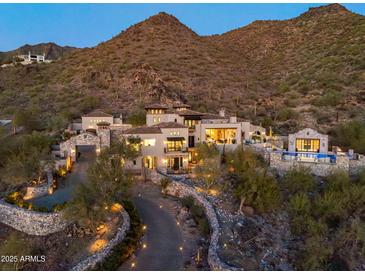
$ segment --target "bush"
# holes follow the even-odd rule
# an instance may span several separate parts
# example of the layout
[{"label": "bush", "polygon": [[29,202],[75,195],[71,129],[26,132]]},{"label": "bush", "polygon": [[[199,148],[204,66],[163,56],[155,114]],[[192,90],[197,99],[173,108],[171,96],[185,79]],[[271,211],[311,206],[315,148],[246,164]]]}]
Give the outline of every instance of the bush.
[{"label": "bush", "polygon": [[316,184],[314,177],[306,170],[302,169],[292,169],[285,175],[283,181],[283,185],[284,189],[288,191],[289,193],[293,195],[299,193],[306,193],[314,191]]},{"label": "bush", "polygon": [[6,256],[17,257],[18,261],[13,263],[11,262],[7,263],[3,260],[0,265],[0,270],[4,271],[5,270],[11,271],[18,270],[22,270],[27,263],[28,262],[20,261],[21,256],[28,256],[32,255],[34,246],[33,248],[29,243],[29,242],[21,237],[20,233],[14,232],[7,236],[5,240],[0,247],[0,254],[4,257]]},{"label": "bush", "polygon": [[206,235],[210,233],[210,228],[209,223],[205,215],[205,212],[202,206],[196,204],[195,199],[191,196],[186,196],[181,199],[181,202],[184,207],[188,208],[195,222],[197,223],[199,231],[203,234]]},{"label": "bush", "polygon": [[313,104],[317,106],[336,106],[341,103],[341,102],[343,98],[341,94],[339,92],[335,91],[328,91],[328,92],[313,101]]},{"label": "bush", "polygon": [[317,270],[323,270],[326,264],[329,260],[331,255],[333,252],[332,246],[327,243],[320,237],[309,237],[305,242],[304,246],[303,251],[300,255],[299,264],[300,270],[312,271]]},{"label": "bush", "polygon": [[297,119],[299,117],[298,113],[294,110],[290,108],[284,108],[280,110],[279,109],[278,115],[277,117],[279,121],[286,121],[292,119]]},{"label": "bush", "polygon": [[333,143],[337,145],[342,146],[346,148],[353,148],[356,152],[364,154],[365,152],[365,122],[356,120],[339,125],[333,129],[332,133],[333,137]]},{"label": "bush", "polygon": [[168,177],[163,177],[162,179],[161,177],[160,184],[161,186],[164,191],[167,189],[167,188],[171,183],[172,182],[170,178]]}]

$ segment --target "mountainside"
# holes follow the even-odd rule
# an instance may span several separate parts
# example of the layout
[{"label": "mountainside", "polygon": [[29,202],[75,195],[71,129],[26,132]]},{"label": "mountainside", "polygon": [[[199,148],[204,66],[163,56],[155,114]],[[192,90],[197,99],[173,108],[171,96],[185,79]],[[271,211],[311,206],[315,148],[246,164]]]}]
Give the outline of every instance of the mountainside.
[{"label": "mountainside", "polygon": [[312,9],[296,18],[282,21],[257,21],[247,26],[220,35],[208,36],[199,36],[172,16],[165,13],[160,13],[132,26],[110,40],[95,47],[75,51],[58,61],[48,64],[12,67],[0,70],[0,105],[8,106],[0,111],[11,114],[15,107],[31,107],[42,113],[56,113],[69,117],[99,106],[107,111],[130,113],[150,101],[170,101],[179,99],[192,105],[194,109],[204,111],[216,111],[221,105],[231,112],[267,126],[272,124],[276,130],[283,133],[305,126],[328,129],[335,124],[362,115],[365,103],[365,17],[351,12],[337,4],[333,4]]},{"label": "mountainside", "polygon": [[24,55],[29,53],[42,55],[45,54],[46,58],[46,59],[55,60],[63,57],[67,54],[75,50],[76,50],[76,48],[67,46],[63,47],[58,45],[54,43],[41,43],[39,44],[33,45],[29,45],[27,44],[17,49],[11,51],[5,52],[0,52],[0,64],[12,61],[13,57],[17,56],[18,55]]}]

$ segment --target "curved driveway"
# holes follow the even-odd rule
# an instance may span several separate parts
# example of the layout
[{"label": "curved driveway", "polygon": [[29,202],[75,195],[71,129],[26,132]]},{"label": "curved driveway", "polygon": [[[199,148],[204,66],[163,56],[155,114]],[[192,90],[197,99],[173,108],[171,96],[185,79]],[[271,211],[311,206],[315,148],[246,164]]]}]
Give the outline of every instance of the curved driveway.
[{"label": "curved driveway", "polygon": [[[145,235],[143,238],[143,243],[146,244],[146,248],[141,248],[136,254],[135,258],[129,260],[121,266],[120,270],[148,270],[152,271],[173,270],[183,270],[183,256],[180,248],[182,245],[181,235],[173,214],[165,207],[160,208],[159,198],[160,194],[143,193],[143,196],[136,195],[133,201],[138,210],[141,217],[142,221],[147,227]],[[131,266],[133,262],[135,264],[133,268]]]}]

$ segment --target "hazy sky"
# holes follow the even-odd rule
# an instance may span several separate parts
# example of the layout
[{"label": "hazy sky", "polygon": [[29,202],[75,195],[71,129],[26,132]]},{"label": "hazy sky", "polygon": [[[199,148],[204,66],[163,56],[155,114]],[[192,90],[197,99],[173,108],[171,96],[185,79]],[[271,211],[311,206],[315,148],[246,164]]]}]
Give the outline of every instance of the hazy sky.
[{"label": "hazy sky", "polygon": [[[0,51],[12,50],[27,43],[32,44],[44,42],[54,42],[61,45],[67,45],[79,47],[91,47],[116,35],[131,25],[159,12],[164,11],[173,15],[200,35],[218,34],[246,25],[255,20],[276,19],[286,19],[295,17],[304,12],[310,7],[319,6],[324,4],[0,4]],[[365,4],[344,4],[345,7],[354,12],[365,15]]]}]

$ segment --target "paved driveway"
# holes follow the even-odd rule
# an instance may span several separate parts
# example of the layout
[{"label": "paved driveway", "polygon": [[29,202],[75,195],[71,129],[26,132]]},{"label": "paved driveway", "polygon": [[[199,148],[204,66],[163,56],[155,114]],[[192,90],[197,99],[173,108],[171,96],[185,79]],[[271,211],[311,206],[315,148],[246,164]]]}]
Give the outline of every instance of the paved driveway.
[{"label": "paved driveway", "polygon": [[[121,266],[120,270],[148,270],[152,271],[173,270],[183,270],[183,258],[182,251],[179,249],[182,245],[181,236],[173,214],[165,207],[160,208],[159,197],[155,197],[160,193],[142,193],[142,196],[136,195],[133,201],[138,210],[141,217],[142,221],[147,227],[143,242],[148,246],[145,248],[141,248],[136,254],[136,258],[129,260]],[[131,267],[132,263],[136,263],[134,267]]]},{"label": "paved driveway", "polygon": [[73,192],[76,186],[87,179],[87,170],[89,163],[93,160],[95,156],[95,152],[84,149],[84,150],[80,149],[81,151],[81,156],[78,160],[74,165],[71,173],[67,175],[65,181],[61,187],[57,189],[52,195],[48,195],[30,200],[29,202],[33,203],[34,205],[39,206],[45,207],[51,209],[54,205],[63,203],[72,199]]}]

